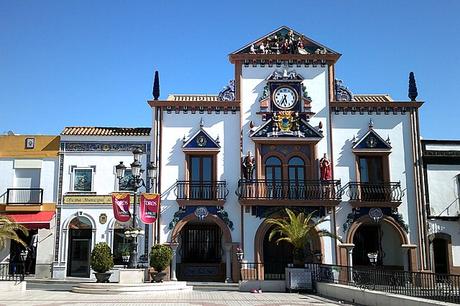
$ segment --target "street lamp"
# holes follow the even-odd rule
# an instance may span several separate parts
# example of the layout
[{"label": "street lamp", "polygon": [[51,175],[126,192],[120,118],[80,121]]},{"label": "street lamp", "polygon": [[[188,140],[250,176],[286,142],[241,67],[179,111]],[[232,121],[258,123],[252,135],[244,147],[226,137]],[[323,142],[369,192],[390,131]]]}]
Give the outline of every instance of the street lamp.
[{"label": "street lamp", "polygon": [[[148,179],[147,184],[142,177],[142,170],[141,172],[142,165],[140,161],[143,152],[140,148],[136,148],[132,151],[134,158],[134,162],[130,164],[131,168],[131,177],[129,177],[128,185],[133,187],[134,194],[134,198],[132,220],[132,227],[124,232],[126,238],[132,238],[131,243],[130,254],[128,268],[137,268],[137,246],[138,248],[137,237],[140,236],[145,235],[145,231],[137,227],[136,222],[136,211],[137,193],[139,188],[144,187],[148,190],[150,190],[156,177],[156,166],[151,162],[147,168],[148,170]],[[121,180],[124,178],[126,167],[121,160],[120,163],[115,166],[119,185],[121,185]]]}]

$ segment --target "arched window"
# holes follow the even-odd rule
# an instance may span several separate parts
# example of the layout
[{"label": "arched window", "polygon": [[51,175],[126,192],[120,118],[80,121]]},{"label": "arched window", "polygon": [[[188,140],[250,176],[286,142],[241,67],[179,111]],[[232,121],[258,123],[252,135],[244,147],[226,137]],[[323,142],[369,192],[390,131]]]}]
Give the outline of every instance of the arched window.
[{"label": "arched window", "polygon": [[267,158],[265,162],[265,177],[267,181],[272,181],[281,180],[282,178],[282,164],[280,159],[274,156],[270,156],[272,157]]},{"label": "arched window", "polygon": [[299,157],[295,156],[290,159],[288,163],[288,177],[290,182],[294,182],[297,183],[301,182],[305,180],[305,164],[303,159]]}]

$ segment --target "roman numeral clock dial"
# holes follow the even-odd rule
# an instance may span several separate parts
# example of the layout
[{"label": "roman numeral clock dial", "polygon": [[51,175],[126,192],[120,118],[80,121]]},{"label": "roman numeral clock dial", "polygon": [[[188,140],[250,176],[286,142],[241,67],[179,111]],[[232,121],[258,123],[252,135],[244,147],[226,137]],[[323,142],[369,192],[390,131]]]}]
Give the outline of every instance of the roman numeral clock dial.
[{"label": "roman numeral clock dial", "polygon": [[288,110],[292,108],[296,103],[297,101],[297,97],[296,93],[292,88],[288,87],[279,87],[274,93],[273,98],[274,104],[279,108],[283,110]]}]

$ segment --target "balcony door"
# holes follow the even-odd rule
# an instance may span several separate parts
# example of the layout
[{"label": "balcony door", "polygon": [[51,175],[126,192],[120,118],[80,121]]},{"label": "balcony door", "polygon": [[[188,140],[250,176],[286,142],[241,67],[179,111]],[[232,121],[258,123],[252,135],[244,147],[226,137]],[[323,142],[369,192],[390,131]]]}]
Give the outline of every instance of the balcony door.
[{"label": "balcony door", "polygon": [[20,168],[16,169],[15,168],[14,187],[19,189],[14,190],[12,197],[14,203],[40,203],[41,192],[37,189],[40,188],[40,175],[41,169],[37,168]]},{"label": "balcony door", "polygon": [[289,191],[289,197],[292,199],[301,199],[305,198],[305,165],[304,160],[299,157],[292,157],[288,162],[288,169]]},{"label": "balcony door", "polygon": [[383,156],[359,156],[359,173],[361,185],[361,196],[362,200],[367,201],[378,201],[385,200],[387,195],[387,191],[383,184],[385,180],[384,170],[383,163]]},{"label": "balcony door", "polygon": [[384,182],[383,162],[383,158],[380,156],[363,156],[359,158],[360,181],[363,183],[379,184]]},{"label": "balcony door", "polygon": [[278,157],[272,156],[265,161],[265,175],[267,194],[267,198],[282,198],[283,187],[282,182],[283,177],[282,172],[282,162]]},{"label": "balcony door", "polygon": [[212,193],[213,188],[212,184],[214,176],[214,161],[212,155],[197,155],[195,156],[191,155],[189,161],[189,174],[190,186],[189,191],[190,195],[190,199],[201,200],[210,200],[216,197],[213,192]]}]

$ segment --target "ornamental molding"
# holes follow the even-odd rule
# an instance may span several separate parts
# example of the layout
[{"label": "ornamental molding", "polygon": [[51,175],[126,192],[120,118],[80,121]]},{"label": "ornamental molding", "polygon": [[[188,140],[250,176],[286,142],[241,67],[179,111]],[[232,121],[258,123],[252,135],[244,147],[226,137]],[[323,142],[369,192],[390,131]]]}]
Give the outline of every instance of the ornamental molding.
[{"label": "ornamental molding", "polygon": [[218,95],[220,101],[235,101],[235,82],[234,80],[230,80],[228,85],[223,88],[223,89]]},{"label": "ornamental molding", "polygon": [[353,99],[353,95],[351,91],[344,84],[342,80],[336,79],[335,80],[335,87],[336,101],[344,102],[349,101],[351,102]]},{"label": "ornamental molding", "polygon": [[322,132],[312,126],[305,120],[299,117],[299,114],[287,111],[277,113],[273,113],[272,117],[265,123],[253,132],[251,133],[250,137],[254,139],[261,138],[279,138],[308,139],[317,140],[323,138]]},{"label": "ornamental molding", "polygon": [[174,214],[173,218],[170,222],[168,226],[169,230],[172,230],[176,226],[178,222],[186,217],[191,214],[194,214],[199,220],[203,220],[199,216],[206,210],[206,215],[203,219],[210,214],[214,215],[218,217],[226,224],[228,228],[232,231],[234,230],[234,224],[229,218],[228,212],[223,209],[225,208],[218,206],[198,206],[200,207],[192,206],[188,206],[184,207],[180,207]]},{"label": "ornamental molding", "polygon": [[131,152],[136,148],[140,148],[144,152],[150,152],[150,143],[139,143],[117,142],[74,142],[62,141],[61,144],[61,152]]},{"label": "ornamental molding", "polygon": [[[407,223],[405,223],[404,219],[401,213],[398,212],[397,209],[394,209],[386,207],[376,207],[368,208],[362,207],[360,208],[353,208],[351,213],[348,214],[346,220],[342,226],[343,232],[346,233],[353,223],[363,216],[369,216],[369,218],[375,222],[379,223],[385,216],[390,217],[407,233],[409,232],[409,228]],[[379,218],[373,218],[372,216],[377,217]]]}]

